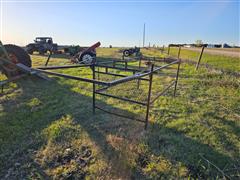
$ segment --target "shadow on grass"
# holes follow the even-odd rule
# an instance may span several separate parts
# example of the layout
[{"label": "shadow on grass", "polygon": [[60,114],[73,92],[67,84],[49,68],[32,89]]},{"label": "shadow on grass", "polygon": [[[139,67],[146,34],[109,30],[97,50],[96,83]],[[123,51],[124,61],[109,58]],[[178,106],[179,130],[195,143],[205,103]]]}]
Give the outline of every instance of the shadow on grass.
[{"label": "shadow on grass", "polygon": [[[67,83],[60,78],[56,81],[49,82],[33,78],[26,78],[17,82],[17,86],[12,94],[2,102],[3,110],[0,121],[0,136],[1,140],[0,145],[0,176],[3,177],[9,174],[10,179],[12,176],[11,172],[19,173],[14,177],[21,178],[29,177],[31,173],[36,172],[33,176],[40,176],[46,179],[51,177],[45,173],[47,169],[52,167],[44,167],[40,164],[34,161],[35,153],[47,144],[39,137],[44,129],[65,115],[70,115],[79,126],[87,133],[89,137],[99,148],[105,160],[109,165],[110,171],[110,176],[127,179],[137,179],[141,178],[145,179],[149,177],[149,174],[146,175],[142,170],[150,163],[151,157],[147,154],[138,152],[138,145],[142,142],[147,144],[150,153],[156,156],[162,156],[166,158],[173,164],[179,162],[191,169],[196,169],[195,165],[199,160],[199,154],[202,153],[209,159],[216,164],[222,167],[227,163],[233,161],[230,157],[220,153],[212,147],[191,138],[173,128],[168,128],[152,122],[149,127],[148,131],[144,133],[144,124],[126,120],[97,111],[95,115],[92,114],[91,84],[81,83]],[[81,89],[85,85],[90,91],[85,94],[81,94],[73,89],[77,87]],[[119,112],[133,116],[133,113],[124,110],[118,109]],[[173,175],[162,172],[157,178],[165,177]],[[98,102],[100,104],[110,106],[104,102]],[[130,157],[124,153],[129,153],[134,156]],[[109,140],[109,137],[114,137],[116,140]],[[31,167],[27,166],[31,161]],[[143,163],[145,158],[147,163]]]}]

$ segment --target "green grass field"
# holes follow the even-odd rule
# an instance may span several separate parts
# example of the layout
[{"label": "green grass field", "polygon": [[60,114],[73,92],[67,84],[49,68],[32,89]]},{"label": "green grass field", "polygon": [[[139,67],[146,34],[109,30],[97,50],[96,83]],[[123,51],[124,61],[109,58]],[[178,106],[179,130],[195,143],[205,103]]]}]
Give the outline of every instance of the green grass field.
[{"label": "green grass field", "polygon": [[[173,89],[156,101],[150,112],[150,124],[148,130],[144,131],[144,124],[110,115],[99,111],[92,115],[92,84],[55,77],[50,82],[34,77],[27,77],[4,87],[4,93],[0,95],[0,177],[4,179],[119,179],[185,179],[189,178],[214,179],[239,179],[240,173],[240,84],[239,78],[201,67],[197,72],[192,64],[182,63],[179,82],[176,98],[172,97]],[[97,103],[116,110],[130,116],[142,116],[145,109],[116,100],[97,97]],[[204,61],[220,68],[235,72],[239,70],[238,61],[234,58],[229,58],[206,55],[209,59]],[[111,93],[138,97],[135,81],[115,88]],[[104,59],[121,57],[116,48],[98,48],[98,56]],[[92,78],[91,70],[86,69],[70,69],[57,71]],[[32,55],[33,66],[43,65],[47,57]],[[61,57],[52,59],[49,65],[60,64],[70,64],[67,60]],[[144,55],[159,57],[165,56],[155,50],[143,50]],[[196,56],[191,52],[184,51],[181,57],[191,58]],[[169,79],[163,79],[155,82],[154,86],[161,89],[160,85]],[[141,87],[145,93],[147,85],[142,82]]]},{"label": "green grass field", "polygon": [[[229,72],[240,72],[240,62],[239,58],[235,57],[231,57],[220,55],[214,55],[206,53],[203,53],[203,55],[201,61],[202,64],[208,64],[218,69],[223,70]],[[185,49],[181,49],[180,58],[185,59],[192,60],[197,62],[200,52],[193,51]],[[178,48],[171,47],[170,51],[170,55],[173,56],[177,57],[178,52]],[[167,48],[166,47],[165,52],[167,52]]]}]

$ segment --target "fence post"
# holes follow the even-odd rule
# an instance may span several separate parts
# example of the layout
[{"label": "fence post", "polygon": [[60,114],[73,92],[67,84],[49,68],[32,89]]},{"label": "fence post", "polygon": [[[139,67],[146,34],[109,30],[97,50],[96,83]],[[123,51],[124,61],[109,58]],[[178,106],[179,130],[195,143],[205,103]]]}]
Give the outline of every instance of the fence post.
[{"label": "fence post", "polygon": [[198,70],[199,64],[200,66],[200,61],[201,61],[204,50],[205,47],[203,46],[200,54],[198,60],[198,62],[197,62],[195,70]]},{"label": "fence post", "polygon": [[53,48],[52,48],[49,55],[45,64],[45,66],[47,66],[52,55],[52,52]]},{"label": "fence post", "polygon": [[178,60],[180,58],[181,46],[179,46],[178,53]]},{"label": "fence post", "polygon": [[148,93],[147,104],[146,115],[145,130],[146,130],[148,126],[149,114],[150,106],[151,96],[152,86],[153,72],[154,68],[154,64],[152,64],[151,68],[151,72],[149,76],[149,86]]},{"label": "fence post", "polygon": [[179,74],[180,69],[181,59],[179,59],[179,61],[177,71],[175,83],[174,92],[174,98],[176,95],[177,86],[178,82]]},{"label": "fence post", "polygon": [[167,54],[169,55],[170,51],[170,45],[168,46],[168,50]]},{"label": "fence post", "polygon": [[[93,110],[92,108],[93,112],[94,115],[95,113],[95,102],[96,94],[95,93],[96,89],[95,91],[96,87],[95,82],[93,82],[93,100],[92,104],[93,102],[92,106]],[[95,62],[93,62],[92,67],[93,75],[93,79],[95,79]]]}]

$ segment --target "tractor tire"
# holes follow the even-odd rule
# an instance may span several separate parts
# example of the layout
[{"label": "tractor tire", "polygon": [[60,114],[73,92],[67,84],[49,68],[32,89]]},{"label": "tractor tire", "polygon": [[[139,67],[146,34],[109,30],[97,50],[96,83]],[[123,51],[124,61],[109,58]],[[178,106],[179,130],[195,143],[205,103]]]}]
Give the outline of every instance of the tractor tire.
[{"label": "tractor tire", "polygon": [[[31,59],[27,52],[23,49],[21,47],[14,45],[8,44],[3,46],[5,47],[5,48],[12,63],[17,64],[17,63],[21,63],[29,67],[33,66],[32,65]],[[22,73],[22,71],[21,71],[14,66],[12,65],[6,64],[8,65],[3,66],[2,70],[5,75],[9,78],[9,77],[13,77],[18,75]]]},{"label": "tractor tire", "polygon": [[130,56],[130,51],[128,50],[124,50],[123,53],[124,56],[126,57]]},{"label": "tractor tire", "polygon": [[81,55],[79,59],[79,63],[88,64],[94,63],[92,62],[95,61],[96,57],[96,56],[97,55],[91,52],[86,52],[82,54]]}]

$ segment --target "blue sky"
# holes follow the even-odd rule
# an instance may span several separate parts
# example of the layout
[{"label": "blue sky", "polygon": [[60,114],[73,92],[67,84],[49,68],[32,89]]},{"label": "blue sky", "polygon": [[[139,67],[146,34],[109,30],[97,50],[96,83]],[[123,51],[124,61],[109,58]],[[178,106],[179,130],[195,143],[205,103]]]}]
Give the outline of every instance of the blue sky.
[{"label": "blue sky", "polygon": [[154,0],[146,1],[108,0],[80,1],[82,0],[68,1],[65,0],[53,1],[36,0],[24,1],[1,0],[1,25],[2,35],[1,40],[5,43],[14,43],[20,45],[25,45],[33,41],[36,36],[52,36],[57,44],[72,44],[89,45],[99,41],[105,46],[113,45],[114,46],[127,46],[142,45],[143,24],[146,23],[146,44],[150,43],[160,45],[171,43],[192,43],[199,38],[205,43],[221,43],[240,44],[239,35],[239,1],[213,1],[208,0],[188,1],[168,1]]}]

